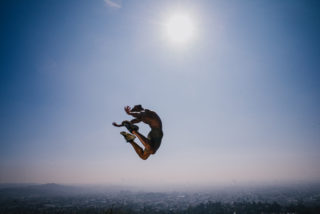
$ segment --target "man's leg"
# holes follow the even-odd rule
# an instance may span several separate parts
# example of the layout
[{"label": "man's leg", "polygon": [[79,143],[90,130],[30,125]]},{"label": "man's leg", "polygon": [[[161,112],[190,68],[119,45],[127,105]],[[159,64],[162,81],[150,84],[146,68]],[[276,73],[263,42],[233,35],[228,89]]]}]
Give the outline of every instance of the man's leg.
[{"label": "man's leg", "polygon": [[148,152],[145,151],[147,150],[144,150],[132,140],[132,141],[129,142],[133,147],[136,152],[141,159],[146,160],[150,155],[150,153]]},{"label": "man's leg", "polygon": [[153,148],[150,143],[150,140],[149,139],[145,137],[137,131],[133,131],[132,134],[136,135],[139,139],[146,149],[146,150],[151,151],[153,150]]},{"label": "man's leg", "polygon": [[134,142],[135,136],[126,132],[123,131],[119,133],[122,135],[123,135],[127,142],[131,144],[140,158],[144,160],[145,160],[149,157],[151,153],[146,151],[146,149],[144,150],[138,145]]}]

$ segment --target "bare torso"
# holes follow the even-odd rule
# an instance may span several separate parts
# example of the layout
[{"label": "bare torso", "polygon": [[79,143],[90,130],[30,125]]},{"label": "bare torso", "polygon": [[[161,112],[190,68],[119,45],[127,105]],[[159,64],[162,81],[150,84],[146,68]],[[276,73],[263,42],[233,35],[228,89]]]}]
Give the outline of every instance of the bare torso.
[{"label": "bare torso", "polygon": [[144,111],[140,113],[139,119],[143,122],[149,125],[151,129],[161,129],[162,131],[162,123],[160,117],[153,111],[151,111],[147,109],[144,110]]}]

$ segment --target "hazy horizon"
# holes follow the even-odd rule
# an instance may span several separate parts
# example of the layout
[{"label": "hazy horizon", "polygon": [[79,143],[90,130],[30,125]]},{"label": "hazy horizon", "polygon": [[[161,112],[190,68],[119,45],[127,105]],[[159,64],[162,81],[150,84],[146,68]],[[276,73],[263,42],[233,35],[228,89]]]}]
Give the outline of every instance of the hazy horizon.
[{"label": "hazy horizon", "polygon": [[11,192],[7,190],[23,190],[27,188],[31,189],[36,188],[36,190],[40,188],[52,191],[56,189],[63,190],[66,194],[71,193],[75,190],[81,190],[88,193],[97,193],[120,192],[126,191],[133,192],[147,192],[170,193],[174,192],[189,193],[227,193],[231,195],[236,193],[243,192],[249,193],[252,191],[261,191],[264,195],[268,192],[278,191],[283,193],[293,191],[319,192],[320,188],[320,182],[306,183],[292,182],[290,183],[287,182],[283,183],[241,183],[243,184],[235,183],[231,184],[199,185],[184,185],[180,184],[164,185],[128,185],[106,184],[73,184],[51,183],[0,183],[0,190],[5,190]]},{"label": "hazy horizon", "polygon": [[[0,12],[1,28],[0,45],[1,49],[0,66],[1,83],[0,132],[0,183],[50,183],[73,184],[101,184],[131,186],[212,186],[216,185],[310,183],[320,181],[320,65],[320,4],[316,1],[217,1],[201,0],[127,1],[123,0],[69,1],[6,1],[1,3]],[[131,119],[123,110],[124,106],[136,104],[155,111],[162,118],[164,135],[160,149],[146,161],[141,160],[119,133],[126,129],[113,127],[110,123]],[[189,37],[169,37],[165,30],[169,19],[180,13],[185,14],[193,28]],[[138,124],[143,134],[147,135],[149,129],[146,125]]]}]

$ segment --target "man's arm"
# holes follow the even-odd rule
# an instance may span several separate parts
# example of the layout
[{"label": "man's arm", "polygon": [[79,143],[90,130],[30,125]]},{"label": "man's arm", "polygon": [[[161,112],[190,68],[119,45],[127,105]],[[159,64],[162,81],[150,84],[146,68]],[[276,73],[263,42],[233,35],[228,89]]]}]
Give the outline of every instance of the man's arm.
[{"label": "man's arm", "polygon": [[111,124],[117,127],[122,127],[123,125],[122,124],[118,124],[115,122],[114,122]]},{"label": "man's arm", "polygon": [[127,114],[132,116],[140,120],[139,123],[141,120],[140,119],[142,115],[141,113],[135,113],[131,112],[131,108],[128,106],[127,105],[124,109]]},{"label": "man's arm", "polygon": [[132,123],[137,123],[141,122],[141,119],[136,118],[130,121]]}]

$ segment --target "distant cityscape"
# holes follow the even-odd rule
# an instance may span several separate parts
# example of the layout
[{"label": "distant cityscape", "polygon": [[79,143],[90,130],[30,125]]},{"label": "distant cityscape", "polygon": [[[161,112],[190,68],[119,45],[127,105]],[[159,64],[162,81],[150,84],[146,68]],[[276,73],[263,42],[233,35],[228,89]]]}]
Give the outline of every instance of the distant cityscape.
[{"label": "distant cityscape", "polygon": [[129,213],[169,213],[173,214],[226,213],[236,214],[243,213],[285,213],[289,214],[298,213],[309,213],[320,214],[320,185],[281,186],[239,187],[232,187],[216,189],[208,189],[204,191],[182,191],[156,192],[129,190],[122,188],[103,186],[99,187],[81,186],[71,186],[55,184],[31,185],[22,185],[2,184],[0,187],[0,213],[93,213],[115,214],[120,213],[124,214]]}]

